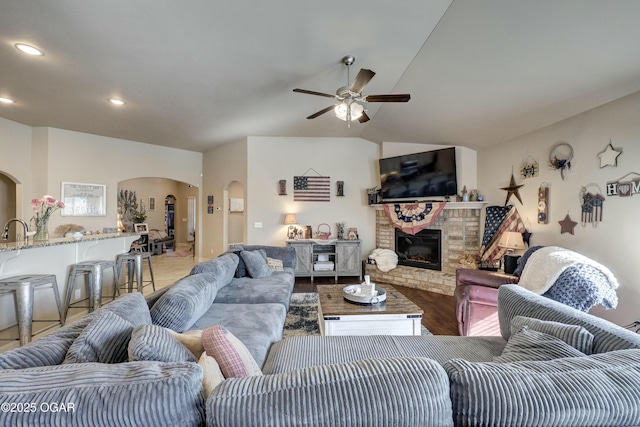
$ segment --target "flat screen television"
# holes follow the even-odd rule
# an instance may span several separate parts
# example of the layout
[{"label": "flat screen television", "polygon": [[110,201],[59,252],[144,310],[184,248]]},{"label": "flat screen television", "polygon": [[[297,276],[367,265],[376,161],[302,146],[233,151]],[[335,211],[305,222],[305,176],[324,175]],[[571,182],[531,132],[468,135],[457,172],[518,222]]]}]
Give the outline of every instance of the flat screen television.
[{"label": "flat screen television", "polygon": [[382,159],[379,160],[381,188],[382,200],[405,199],[420,199],[449,196],[457,194],[455,147]]}]

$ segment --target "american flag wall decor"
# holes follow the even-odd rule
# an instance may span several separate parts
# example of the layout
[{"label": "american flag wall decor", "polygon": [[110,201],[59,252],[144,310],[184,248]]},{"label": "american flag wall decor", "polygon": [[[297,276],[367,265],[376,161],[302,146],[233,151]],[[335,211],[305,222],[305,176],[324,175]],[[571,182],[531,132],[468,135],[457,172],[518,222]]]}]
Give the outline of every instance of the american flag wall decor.
[{"label": "american flag wall decor", "polygon": [[326,176],[294,176],[294,201],[309,201],[330,202],[330,177]]}]

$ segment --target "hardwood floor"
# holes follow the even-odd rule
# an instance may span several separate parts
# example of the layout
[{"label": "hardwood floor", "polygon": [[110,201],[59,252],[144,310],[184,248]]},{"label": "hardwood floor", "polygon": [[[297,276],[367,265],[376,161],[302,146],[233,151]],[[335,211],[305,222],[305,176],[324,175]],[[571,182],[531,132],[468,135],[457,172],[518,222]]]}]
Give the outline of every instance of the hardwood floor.
[{"label": "hardwood floor", "polygon": [[[440,294],[401,286],[392,285],[396,289],[424,311],[422,323],[425,327],[435,335],[458,335],[453,296],[444,295]],[[333,278],[321,278],[314,278],[314,284],[311,283],[309,278],[296,278],[294,292],[317,292],[316,286],[335,284]],[[352,284],[361,283],[358,278],[346,278],[339,278],[341,284]],[[381,282],[379,286],[385,286]]]}]

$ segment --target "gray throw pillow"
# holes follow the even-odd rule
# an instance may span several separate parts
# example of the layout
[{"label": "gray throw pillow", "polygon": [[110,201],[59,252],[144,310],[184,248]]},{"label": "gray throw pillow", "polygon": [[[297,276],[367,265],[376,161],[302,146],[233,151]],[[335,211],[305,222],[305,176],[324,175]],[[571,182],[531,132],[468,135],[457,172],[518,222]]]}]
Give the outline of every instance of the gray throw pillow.
[{"label": "gray throw pillow", "polygon": [[510,325],[511,333],[521,330],[524,326],[528,326],[532,330],[550,335],[558,338],[579,351],[587,355],[592,354],[594,336],[588,330],[581,326],[577,325],[571,325],[563,323],[551,321],[547,321],[521,316],[516,316],[511,320]]},{"label": "gray throw pillow", "polygon": [[640,425],[640,411],[637,406],[640,393],[640,348],[610,352],[577,358],[563,358],[543,362],[481,363],[455,359],[445,362],[443,366],[449,376],[454,420],[456,425],[562,427],[600,426],[605,427]]},{"label": "gray throw pillow", "polygon": [[242,251],[241,256],[244,261],[246,265],[247,270],[251,278],[261,278],[270,276],[272,272],[267,263],[267,259],[266,254],[263,250],[257,250],[255,251]]},{"label": "gray throw pillow", "polygon": [[494,357],[493,362],[500,363],[505,363],[521,361],[529,361],[540,360],[544,361],[568,357],[580,357],[586,355],[556,337],[532,330],[525,326],[520,330],[510,336],[501,356]]},{"label": "gray throw pillow", "polygon": [[70,347],[63,363],[85,363],[89,362],[108,363],[121,363],[127,361],[127,345],[134,327],[132,323],[125,319],[109,311],[104,310],[98,313],[77,338]]},{"label": "gray throw pillow", "polygon": [[128,347],[129,362],[138,361],[179,362],[197,362],[196,357],[182,344],[169,333],[165,328],[154,325],[143,325],[134,329],[131,336]]}]

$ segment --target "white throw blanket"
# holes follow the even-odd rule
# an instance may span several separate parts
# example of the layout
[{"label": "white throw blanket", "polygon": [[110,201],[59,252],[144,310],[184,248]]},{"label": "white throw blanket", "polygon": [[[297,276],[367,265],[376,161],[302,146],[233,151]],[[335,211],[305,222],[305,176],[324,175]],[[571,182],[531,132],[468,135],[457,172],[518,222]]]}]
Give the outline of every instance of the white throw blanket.
[{"label": "white throw blanket", "polygon": [[398,256],[394,251],[387,249],[382,249],[378,248],[373,250],[369,257],[375,261],[378,269],[383,272],[387,272],[393,269],[397,266],[398,260]]},{"label": "white throw blanket", "polygon": [[619,285],[616,279],[609,269],[593,260],[575,252],[564,248],[553,246],[541,248],[531,254],[526,263],[519,281],[519,285],[537,294],[541,295],[548,291],[555,283],[560,275],[568,268],[574,265],[582,263],[590,265],[599,270],[608,279],[609,283],[613,289],[617,289]]}]

